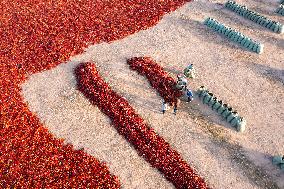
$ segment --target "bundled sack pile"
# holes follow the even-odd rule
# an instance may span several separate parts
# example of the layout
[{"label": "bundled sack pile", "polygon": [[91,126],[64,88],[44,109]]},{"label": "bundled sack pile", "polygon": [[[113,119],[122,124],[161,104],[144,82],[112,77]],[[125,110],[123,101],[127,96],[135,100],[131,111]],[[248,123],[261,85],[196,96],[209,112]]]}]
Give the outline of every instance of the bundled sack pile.
[{"label": "bundled sack pile", "polygon": [[237,111],[233,111],[233,110],[228,104],[224,104],[222,101],[217,99],[217,97],[214,97],[213,93],[211,93],[203,86],[202,86],[197,90],[197,94],[204,104],[206,104],[214,110],[221,116],[229,123],[234,127],[240,132],[244,132],[246,124],[246,120],[242,117],[238,115]]},{"label": "bundled sack pile", "polygon": [[225,7],[250,20],[256,23],[273,31],[277,33],[284,33],[284,26],[278,22],[274,21],[273,21],[262,15],[256,12],[249,10],[246,6],[237,4],[235,1],[229,1],[225,3]]},{"label": "bundled sack pile", "polygon": [[261,54],[263,51],[264,45],[251,39],[243,34],[235,30],[220,23],[216,20],[212,18],[207,18],[206,20],[205,18],[204,24],[215,31],[231,40],[231,41],[235,42],[244,47],[250,50],[259,54]]}]

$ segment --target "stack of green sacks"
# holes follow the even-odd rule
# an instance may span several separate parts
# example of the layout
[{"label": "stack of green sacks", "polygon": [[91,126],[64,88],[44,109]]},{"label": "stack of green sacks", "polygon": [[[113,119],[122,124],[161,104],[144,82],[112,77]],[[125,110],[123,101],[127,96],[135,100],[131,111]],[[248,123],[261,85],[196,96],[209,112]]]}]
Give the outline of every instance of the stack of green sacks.
[{"label": "stack of green sacks", "polygon": [[274,21],[271,20],[264,16],[263,16],[256,12],[250,10],[245,6],[239,5],[234,1],[229,1],[225,3],[225,7],[231,10],[248,19],[265,27],[277,33],[284,33],[284,26],[278,22]]},{"label": "stack of green sacks", "polygon": [[239,116],[237,112],[232,110],[232,108],[228,106],[230,105],[225,104],[220,100],[218,100],[216,96],[215,98],[212,92],[211,94],[204,86],[201,86],[197,91],[198,96],[199,96],[203,103],[208,105],[210,107],[226,120],[229,123],[234,127],[240,132],[244,132],[246,124],[246,120],[243,117]]},{"label": "stack of green sacks", "polygon": [[284,154],[283,156],[279,155],[280,156],[274,156],[272,160],[272,163],[275,165],[281,166],[280,167],[283,171],[284,169]]},{"label": "stack of green sacks", "polygon": [[284,0],[280,0],[280,4],[284,4]]},{"label": "stack of green sacks", "polygon": [[[284,16],[284,4],[282,6],[282,3],[276,11],[276,13],[280,14],[280,15]],[[282,1],[284,2],[284,0]]]},{"label": "stack of green sacks", "polygon": [[234,42],[235,42],[248,49],[259,54],[261,54],[263,51],[264,46],[261,44],[253,40],[239,32],[218,22],[218,21],[212,18],[207,18],[206,20],[205,18],[204,24],[217,32],[225,36]]}]

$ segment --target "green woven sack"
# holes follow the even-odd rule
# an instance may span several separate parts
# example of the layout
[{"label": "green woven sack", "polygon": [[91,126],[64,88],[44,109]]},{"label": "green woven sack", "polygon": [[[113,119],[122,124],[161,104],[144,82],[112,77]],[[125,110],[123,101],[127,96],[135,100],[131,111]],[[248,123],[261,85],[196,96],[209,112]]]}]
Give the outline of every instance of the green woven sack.
[{"label": "green woven sack", "polygon": [[240,34],[238,32],[233,39],[234,42],[238,42],[239,37],[240,39]]},{"label": "green woven sack", "polygon": [[240,45],[243,39],[244,41],[245,36],[241,34],[240,37],[239,37],[237,42],[238,42]]},{"label": "green woven sack", "polygon": [[[279,32],[277,33],[283,34],[284,32],[284,26],[282,25],[280,26],[279,27]],[[283,10],[283,14],[284,16],[284,12]]]},{"label": "green woven sack", "polygon": [[245,131],[246,121],[244,118],[240,117],[238,120],[238,122],[236,126],[237,131],[240,132],[244,132]]},{"label": "green woven sack", "polygon": [[217,112],[220,116],[225,110],[225,107],[223,105],[219,107],[217,111]]},{"label": "green woven sack", "polygon": [[254,15],[255,17],[255,15],[252,11],[248,16],[249,17],[247,17],[250,21]]},{"label": "green woven sack", "polygon": [[231,38],[232,41],[235,42],[237,41],[235,41],[238,36],[239,35],[235,33]]},{"label": "green woven sack", "polygon": [[269,28],[273,25],[273,22],[271,21],[270,20],[266,27]]},{"label": "green woven sack", "polygon": [[262,53],[264,48],[263,44],[259,44],[257,47],[256,53],[257,52],[259,54],[261,54]]},{"label": "green woven sack", "polygon": [[265,27],[266,27],[269,22],[267,19],[263,19],[261,23],[260,24]]},{"label": "green woven sack", "polygon": [[227,30],[225,26],[221,31],[220,33],[223,35],[225,35],[225,34]]},{"label": "green woven sack", "polygon": [[231,31],[228,29],[226,29],[225,34],[225,36],[228,36]]},{"label": "green woven sack", "polygon": [[274,156],[272,160],[272,162],[274,165],[283,164],[284,164],[284,161],[283,156],[279,155],[278,156]]},{"label": "green woven sack", "polygon": [[282,26],[277,23],[275,26],[276,27],[272,30],[275,31],[273,32],[280,33],[279,30],[280,32],[280,26]]},{"label": "green woven sack", "polygon": [[234,34],[230,35],[229,39],[232,41],[233,41],[236,35],[236,33],[232,33]]},{"label": "green woven sack", "polygon": [[241,12],[242,8],[238,6],[235,10],[236,13],[239,14]]},{"label": "green woven sack", "polygon": [[277,165],[281,163],[284,163],[284,157],[281,155],[277,155],[279,156],[274,156],[272,159],[272,163],[275,165]]},{"label": "green woven sack", "polygon": [[[239,122],[240,122],[239,117],[240,116],[237,116],[233,117],[233,118],[229,123],[232,125],[230,126],[236,127]],[[228,118],[227,119],[228,121]]]},{"label": "green woven sack", "polygon": [[250,43],[250,38],[246,37],[245,38],[241,43],[242,47],[243,46],[248,43]]},{"label": "green woven sack", "polygon": [[257,49],[260,44],[259,43],[255,43],[252,49],[253,52],[257,52]]},{"label": "green woven sack", "polygon": [[218,101],[213,105],[212,109],[216,111],[222,106],[222,101],[220,101],[222,100]]},{"label": "green woven sack", "polygon": [[219,25],[219,27],[217,31],[217,32],[221,33],[224,28],[224,25]]},{"label": "green woven sack", "polygon": [[263,26],[264,22],[265,24],[265,19],[261,19],[259,22],[259,24]]},{"label": "green woven sack", "polygon": [[210,28],[215,30],[215,27],[218,26],[216,22],[214,20],[210,26]]},{"label": "green woven sack", "polygon": [[207,93],[207,94],[203,99],[203,104],[208,104],[211,99],[213,98],[213,94],[211,93]]},{"label": "green woven sack", "polygon": [[278,28],[276,28],[277,26],[276,22],[275,24],[274,22],[269,29],[273,31],[275,30],[275,28],[278,30]]},{"label": "green woven sack", "polygon": [[258,16],[255,16],[253,20],[252,21],[256,23],[259,22],[257,21],[262,19],[262,18]]},{"label": "green woven sack", "polygon": [[246,48],[249,48],[247,47],[251,44],[251,40],[247,40],[244,44],[243,46]]},{"label": "green woven sack", "polygon": [[284,164],[280,164],[280,169],[284,171]]},{"label": "green woven sack", "polygon": [[245,18],[245,16],[248,12],[248,11],[247,7],[244,11],[243,9],[243,13],[242,11],[241,16],[244,16]]},{"label": "green woven sack", "polygon": [[254,12],[251,17],[249,19],[252,21],[256,20],[254,19],[257,18],[257,16]]},{"label": "green woven sack", "polygon": [[263,17],[259,17],[259,18],[256,22],[256,23],[262,25],[260,23],[265,19]]},{"label": "green woven sack", "polygon": [[238,35],[235,39],[236,44],[237,43],[240,43],[243,38],[243,35],[242,34],[238,34]]},{"label": "green woven sack", "polygon": [[231,39],[232,37],[233,35],[234,37],[235,32],[233,31],[231,32],[226,36]]},{"label": "green woven sack", "polygon": [[230,2],[228,0],[224,5],[225,7],[229,7],[230,6]]},{"label": "green woven sack", "polygon": [[211,28],[211,26],[213,23],[213,21],[211,20],[209,20],[206,25]]},{"label": "green woven sack", "polygon": [[246,37],[244,37],[242,41],[240,43],[243,47],[244,43],[249,39]]},{"label": "green woven sack", "polygon": [[207,26],[210,27],[212,27],[210,26],[215,23],[214,22],[213,20],[209,18],[207,22],[206,23]]},{"label": "green woven sack", "polygon": [[232,112],[232,110],[227,116],[226,121],[230,123],[234,118],[238,117],[238,113],[236,111]]},{"label": "green woven sack", "polygon": [[227,107],[223,113],[221,114],[223,117],[223,118],[227,119],[228,115],[231,113],[232,109],[231,107]]},{"label": "green woven sack", "polygon": [[206,18],[203,23],[205,25],[207,25],[210,19],[211,18]]},{"label": "green woven sack", "polygon": [[253,50],[253,48],[255,45],[256,44],[252,42],[248,47],[248,49]]},{"label": "green woven sack", "polygon": [[213,105],[218,101],[217,98],[218,97],[213,97],[213,99],[212,97],[208,103],[208,106],[213,108]]},{"label": "green woven sack", "polygon": [[225,108],[223,104],[222,106],[219,107],[217,111],[218,114],[220,115],[225,111],[226,107]]},{"label": "green woven sack", "polygon": [[221,27],[220,25],[216,25],[213,29],[217,32]]},{"label": "green woven sack", "polygon": [[201,92],[200,97],[203,102],[204,97],[208,94],[209,91],[207,90],[205,90]]},{"label": "green woven sack", "polygon": [[225,34],[227,37],[233,32],[233,31],[227,28],[227,30]]},{"label": "green woven sack", "polygon": [[249,19],[249,17],[251,17],[253,13],[251,12],[253,11],[248,11],[245,15],[245,17]]},{"label": "green woven sack", "polygon": [[239,7],[235,4],[232,4],[231,10],[232,9],[233,11],[237,11],[235,10]]},{"label": "green woven sack", "polygon": [[197,94],[200,98],[201,93],[207,89],[203,86],[200,86],[197,91]]}]

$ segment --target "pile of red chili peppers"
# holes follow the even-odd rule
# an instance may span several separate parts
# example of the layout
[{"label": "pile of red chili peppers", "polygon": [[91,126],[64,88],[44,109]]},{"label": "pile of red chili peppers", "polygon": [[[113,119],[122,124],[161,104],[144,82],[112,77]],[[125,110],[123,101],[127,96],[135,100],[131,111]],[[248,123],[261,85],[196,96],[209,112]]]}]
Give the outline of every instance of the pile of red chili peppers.
[{"label": "pile of red chili peppers", "polygon": [[165,13],[175,10],[189,0],[111,0],[107,1],[89,0],[12,0],[0,0],[0,8],[0,124],[0,188],[109,188],[119,188],[120,184],[117,178],[109,173],[107,166],[83,151],[74,150],[71,145],[64,145],[63,141],[53,137],[35,115],[28,108],[21,95],[21,85],[31,74],[50,69],[67,60],[73,55],[83,52],[83,49],[89,45],[104,41],[107,42],[119,39],[143,29],[150,27],[157,23]]},{"label": "pile of red chili peppers", "polygon": [[166,103],[173,104],[178,101],[177,100],[182,94],[183,93],[175,89],[176,81],[166,73],[160,65],[159,65],[149,57],[133,57],[135,58],[128,59],[127,62],[130,66],[131,69],[135,70],[140,74],[147,77],[148,80],[153,88],[157,90],[160,95],[164,99]]},{"label": "pile of red chili peppers", "polygon": [[[94,105],[98,106],[100,110],[110,118],[112,123],[119,133],[125,137],[134,147],[140,155],[154,167],[158,169],[175,187],[183,189],[186,188],[207,188],[207,187],[203,179],[199,177],[175,150],[171,148],[167,142],[161,137],[157,135],[153,129],[149,127],[139,115],[135,113],[135,110],[131,107],[127,101],[112,90],[99,74],[94,64],[90,63],[82,63],[75,70],[78,88],[90,101]],[[149,73],[145,70],[145,74]],[[153,79],[149,78],[150,82]]]}]

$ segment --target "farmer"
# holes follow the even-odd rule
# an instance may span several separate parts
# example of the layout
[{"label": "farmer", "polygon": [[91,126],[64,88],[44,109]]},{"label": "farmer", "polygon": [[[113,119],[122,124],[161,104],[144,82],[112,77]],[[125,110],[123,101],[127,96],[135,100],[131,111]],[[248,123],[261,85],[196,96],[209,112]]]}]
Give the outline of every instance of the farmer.
[{"label": "farmer", "polygon": [[162,105],[162,111],[163,115],[168,109],[169,111],[169,107],[170,108],[168,104],[163,100]]},{"label": "farmer", "polygon": [[194,79],[195,77],[195,70],[193,66],[193,64],[191,64],[187,66],[184,70],[184,75],[188,78]]},{"label": "farmer", "polygon": [[188,82],[186,78],[183,74],[179,74],[178,76],[177,74],[177,81],[176,88],[181,91],[185,91],[187,86],[187,84]]},{"label": "farmer", "polygon": [[179,107],[180,101],[178,98],[174,103],[174,113],[176,116],[178,105]]},{"label": "farmer", "polygon": [[186,91],[187,98],[187,102],[191,102],[193,99],[193,94],[192,90],[188,89]]}]

